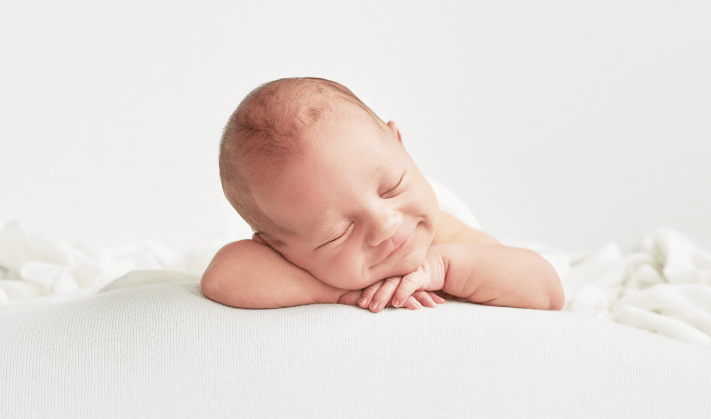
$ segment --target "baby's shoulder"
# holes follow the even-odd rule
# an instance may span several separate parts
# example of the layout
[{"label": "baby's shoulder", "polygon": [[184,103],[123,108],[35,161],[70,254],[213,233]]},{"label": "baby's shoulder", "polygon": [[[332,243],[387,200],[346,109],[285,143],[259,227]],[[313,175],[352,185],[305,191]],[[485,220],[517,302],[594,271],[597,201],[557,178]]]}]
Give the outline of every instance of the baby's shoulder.
[{"label": "baby's shoulder", "polygon": [[470,227],[452,215],[440,209],[439,220],[433,244],[479,243],[482,242],[501,244],[495,238],[481,231]]},{"label": "baby's shoulder", "polygon": [[467,226],[454,216],[440,209],[439,210],[439,218],[433,244],[447,244],[451,243],[452,238],[459,234],[464,228],[470,228]]}]

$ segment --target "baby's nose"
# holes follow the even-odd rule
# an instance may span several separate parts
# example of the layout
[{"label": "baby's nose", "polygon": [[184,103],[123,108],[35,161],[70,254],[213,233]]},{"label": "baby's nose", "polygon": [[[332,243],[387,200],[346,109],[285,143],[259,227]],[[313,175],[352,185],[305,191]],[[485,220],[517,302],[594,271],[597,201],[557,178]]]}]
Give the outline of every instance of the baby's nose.
[{"label": "baby's nose", "polygon": [[371,227],[367,239],[368,244],[373,247],[376,247],[384,241],[388,240],[393,237],[402,223],[402,218],[399,212],[390,210],[382,210],[373,212],[372,216]]}]

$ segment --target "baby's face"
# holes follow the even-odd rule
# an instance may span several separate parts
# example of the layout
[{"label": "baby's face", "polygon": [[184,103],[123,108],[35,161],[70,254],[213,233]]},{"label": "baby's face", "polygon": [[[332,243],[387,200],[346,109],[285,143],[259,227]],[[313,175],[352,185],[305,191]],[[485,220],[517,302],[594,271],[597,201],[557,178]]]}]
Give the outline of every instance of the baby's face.
[{"label": "baby's face", "polygon": [[342,289],[360,289],[388,277],[405,275],[417,269],[422,263],[436,231],[439,211],[435,193],[404,148],[394,123],[390,122],[383,133],[371,120],[358,122],[321,122],[306,142],[305,157],[290,162],[274,188],[258,193],[255,199],[270,218],[293,232],[270,235],[268,231],[259,236],[294,264],[301,267],[323,282]]}]

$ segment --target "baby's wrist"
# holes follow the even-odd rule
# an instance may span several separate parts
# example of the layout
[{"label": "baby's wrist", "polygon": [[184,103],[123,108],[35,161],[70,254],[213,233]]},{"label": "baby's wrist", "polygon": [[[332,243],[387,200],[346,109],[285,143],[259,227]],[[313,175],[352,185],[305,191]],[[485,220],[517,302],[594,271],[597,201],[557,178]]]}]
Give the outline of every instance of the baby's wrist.
[{"label": "baby's wrist", "polygon": [[443,290],[445,284],[449,263],[449,247],[452,245],[434,245],[429,248],[428,255],[426,260],[427,268],[430,278],[430,284],[427,288],[428,291],[434,291]]}]

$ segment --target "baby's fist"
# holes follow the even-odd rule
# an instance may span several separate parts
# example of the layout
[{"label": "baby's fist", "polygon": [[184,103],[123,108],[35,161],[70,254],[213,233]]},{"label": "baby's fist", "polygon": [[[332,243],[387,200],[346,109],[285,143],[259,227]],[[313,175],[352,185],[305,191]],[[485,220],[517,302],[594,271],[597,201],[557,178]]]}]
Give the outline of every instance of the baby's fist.
[{"label": "baby's fist", "polygon": [[[364,308],[369,308],[372,312],[376,313],[380,311],[389,304],[392,305],[391,300],[402,280],[402,277],[393,277],[379,281],[364,289],[361,297],[359,300],[358,305]],[[445,302],[444,299],[432,292],[424,291],[416,291],[404,298],[404,303],[399,306],[404,307],[412,310],[416,310],[424,306],[432,308]]]},{"label": "baby's fist", "polygon": [[430,248],[423,264],[415,271],[403,277],[393,296],[392,301],[393,306],[400,307],[407,301],[408,297],[417,291],[430,291],[442,289],[446,273],[446,269],[442,257]]}]

